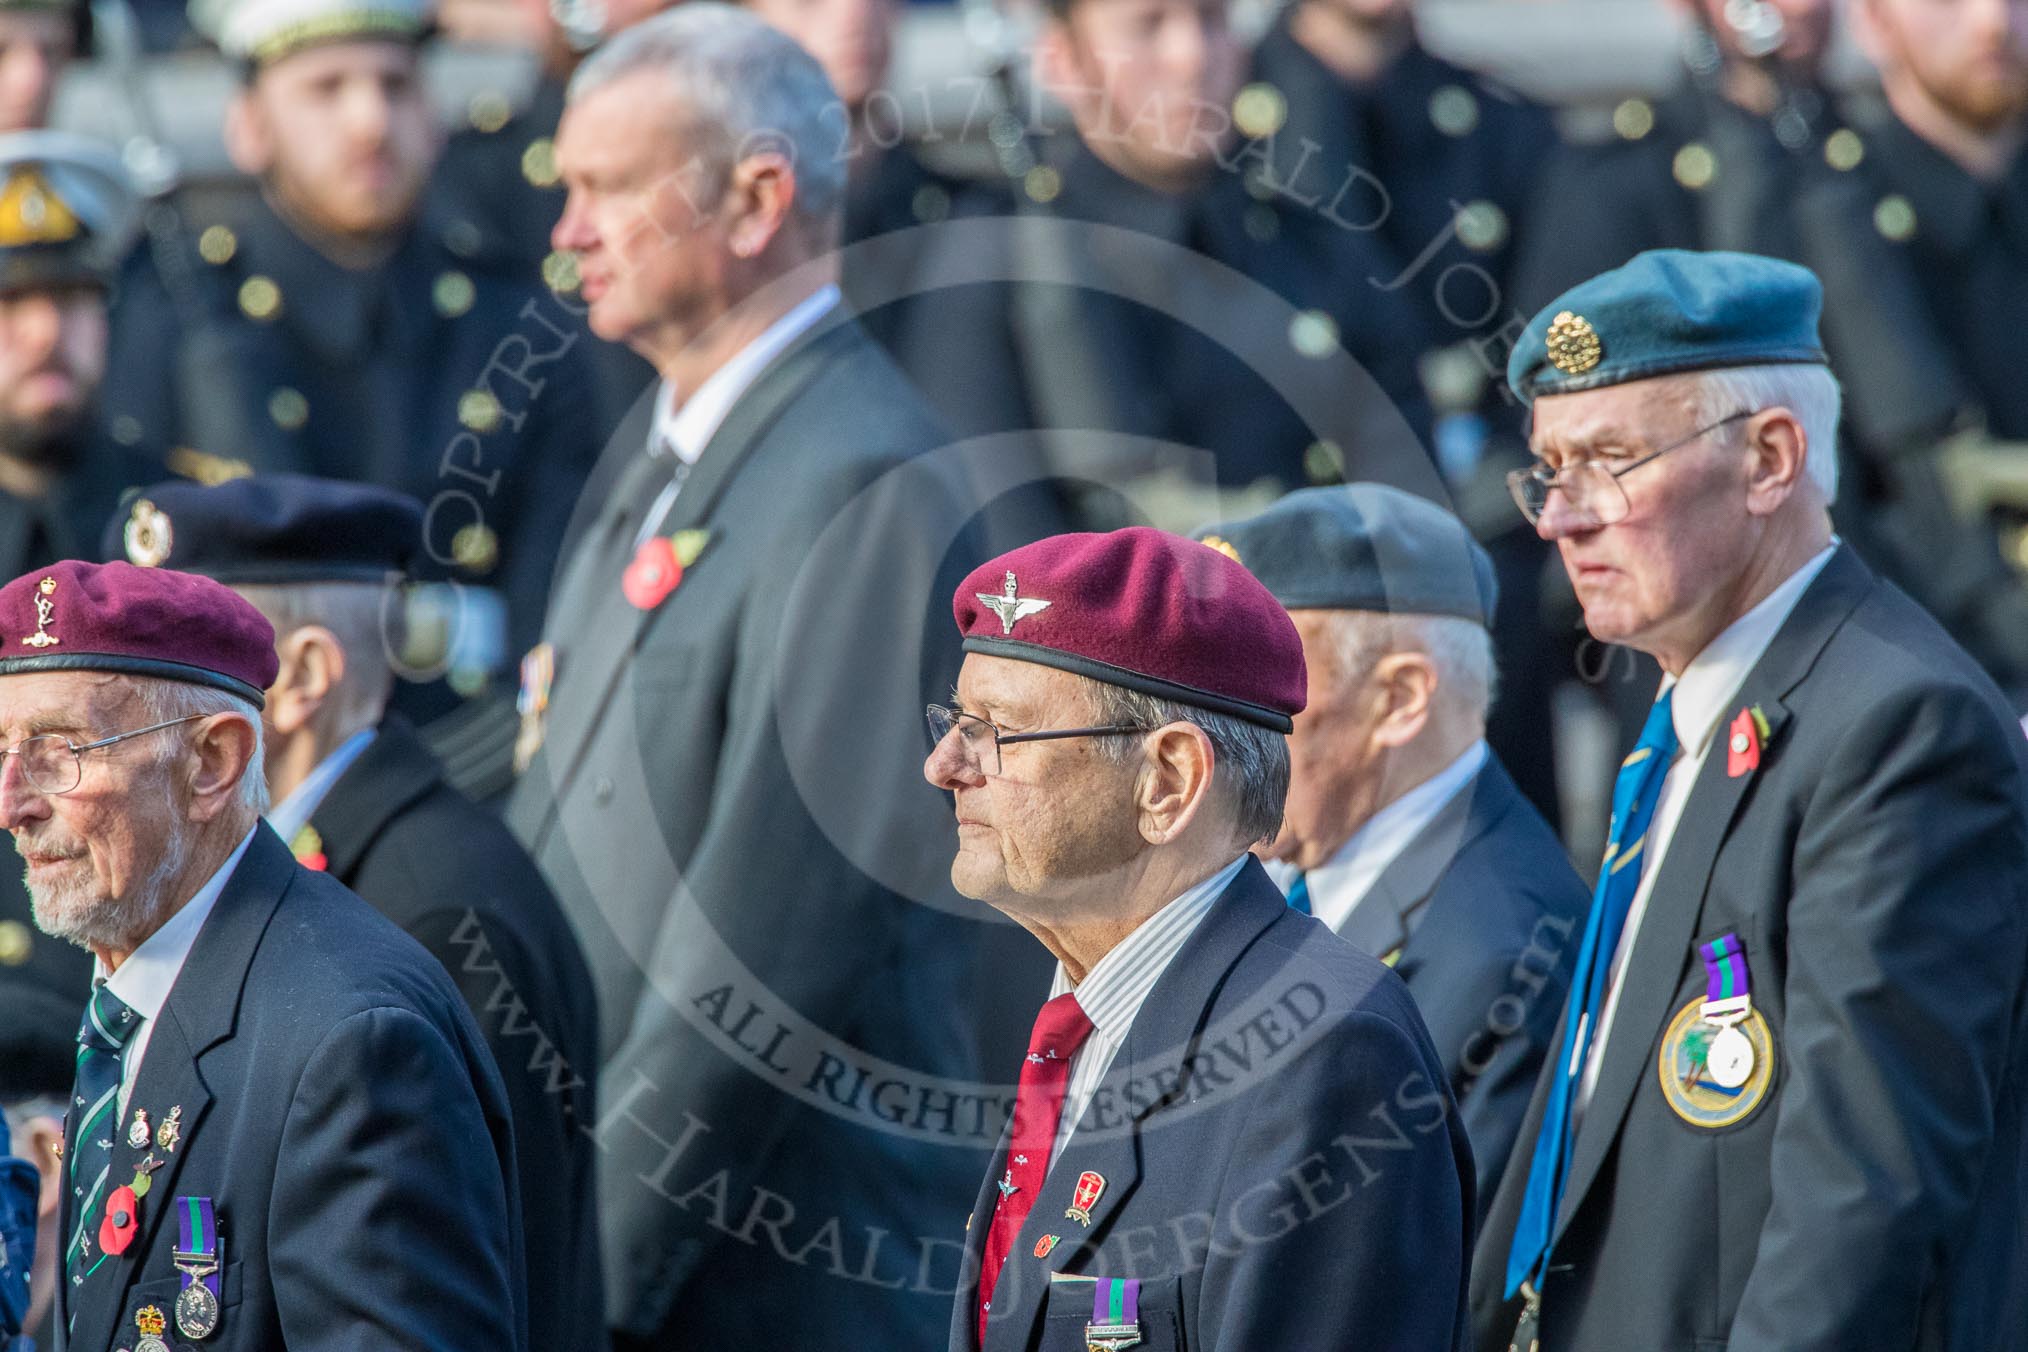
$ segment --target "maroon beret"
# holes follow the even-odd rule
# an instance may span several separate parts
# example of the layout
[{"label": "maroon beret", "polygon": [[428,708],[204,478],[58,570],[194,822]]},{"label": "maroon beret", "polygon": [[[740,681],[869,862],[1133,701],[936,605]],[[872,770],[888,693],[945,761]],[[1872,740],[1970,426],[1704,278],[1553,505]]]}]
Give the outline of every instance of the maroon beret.
[{"label": "maroon beret", "polygon": [[99,564],[70,560],[27,573],[0,587],[0,676],[51,670],[103,671],[184,681],[223,690],[264,707],[264,691],[279,671],[273,628],[258,610],[226,586],[198,575],[119,562]]},{"label": "maroon beret", "polygon": [[1155,529],[1135,527],[1102,534],[1084,533],[1055,536],[1017,549],[979,567],[957,588],[953,608],[966,651],[1039,663],[1140,692],[1242,719],[1286,734],[1306,701],[1306,674],[1300,639],[1286,611],[1244,566],[1212,547]]}]

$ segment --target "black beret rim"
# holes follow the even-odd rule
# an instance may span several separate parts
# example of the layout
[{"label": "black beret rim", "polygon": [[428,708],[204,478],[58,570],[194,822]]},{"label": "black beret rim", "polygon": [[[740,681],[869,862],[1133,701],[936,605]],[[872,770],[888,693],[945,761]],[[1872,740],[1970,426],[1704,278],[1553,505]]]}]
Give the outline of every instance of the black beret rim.
[{"label": "black beret rim", "polygon": [[1565,375],[1559,371],[1553,378],[1529,379],[1521,397],[1529,403],[1544,395],[1582,392],[1664,375],[1775,364],[1829,365],[1828,357],[1821,348],[1798,349],[1767,351],[1719,351],[1702,354],[1694,358],[1658,358],[1576,375]]},{"label": "black beret rim", "polygon": [[210,687],[247,699],[259,710],[265,707],[264,692],[234,677],[190,664],[122,654],[73,652],[0,659],[0,676],[47,671],[100,671],[173,680]]},{"label": "black beret rim", "polygon": [[963,639],[963,651],[1050,666],[1105,683],[1231,716],[1285,735],[1293,731],[1293,719],[1281,711],[1136,672],[1098,660],[1021,640],[975,636]]}]

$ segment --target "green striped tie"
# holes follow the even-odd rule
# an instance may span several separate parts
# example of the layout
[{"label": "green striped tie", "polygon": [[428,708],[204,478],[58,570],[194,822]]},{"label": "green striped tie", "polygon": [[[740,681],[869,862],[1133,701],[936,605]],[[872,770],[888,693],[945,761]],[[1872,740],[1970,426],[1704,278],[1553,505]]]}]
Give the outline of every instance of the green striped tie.
[{"label": "green striped tie", "polygon": [[143,1019],[101,983],[96,985],[79,1030],[76,1078],[69,1117],[68,1172],[75,1220],[65,1257],[65,1272],[74,1294],[66,1304],[73,1320],[77,1306],[74,1292],[105,1258],[92,1239],[107,1188],[114,1139],[118,1131],[118,1101],[122,1080],[122,1050]]}]

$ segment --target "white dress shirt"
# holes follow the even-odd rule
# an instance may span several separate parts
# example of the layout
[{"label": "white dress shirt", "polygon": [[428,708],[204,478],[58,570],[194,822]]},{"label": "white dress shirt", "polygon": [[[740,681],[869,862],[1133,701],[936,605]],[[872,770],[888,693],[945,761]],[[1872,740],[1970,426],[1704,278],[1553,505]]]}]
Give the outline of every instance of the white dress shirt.
[{"label": "white dress shirt", "polygon": [[[819,322],[841,299],[840,287],[828,284],[801,301],[735,354],[679,404],[677,388],[665,378],[658,387],[653,424],[648,447],[650,456],[674,455],[684,467],[693,466],[739,399],[781,352]],[[636,549],[656,532],[677,498],[685,475],[678,473],[657,497],[633,541]]]},{"label": "white dress shirt", "polygon": [[1740,688],[1802,596],[1839,546],[1835,539],[1709,643],[1676,678],[1664,680],[1661,690],[1675,689],[1670,716],[1680,748],[1664,779],[1642,854],[1641,877],[1614,954],[1606,1002],[1573,1103],[1573,1122],[1589,1105],[1613,1026],[1625,974],[1656,878],[1719,725],[1731,708]]},{"label": "white dress shirt", "polygon": [[1052,984],[1051,998],[1071,991],[1094,1028],[1072,1060],[1070,1076],[1050,1162],[1052,1168],[1068,1143],[1077,1124],[1109,1070],[1143,1003],[1163,973],[1249,858],[1244,853],[1211,877],[1191,888],[1153,914],[1095,964],[1081,982],[1073,983],[1059,961]]},{"label": "white dress shirt", "polygon": [[293,846],[296,836],[308,822],[335,783],[369,746],[376,736],[376,729],[368,728],[353,735],[327,755],[280,803],[273,805],[267,815],[268,824],[283,841]]},{"label": "white dress shirt", "polygon": [[257,823],[195,895],[139,947],[110,976],[95,958],[94,986],[102,983],[133,1010],[142,1021],[123,1047],[122,1082],[115,1121],[124,1121],[130,1093],[139,1072],[156,1021],[201,930],[225,884],[260,827]]},{"label": "white dress shirt", "polygon": [[[1343,931],[1355,911],[1384,872],[1467,785],[1484,765],[1490,752],[1484,740],[1477,740],[1453,762],[1374,813],[1325,863],[1300,875],[1306,878],[1311,913],[1335,932]],[[1285,891],[1293,885],[1297,872],[1285,866],[1277,872]]]}]

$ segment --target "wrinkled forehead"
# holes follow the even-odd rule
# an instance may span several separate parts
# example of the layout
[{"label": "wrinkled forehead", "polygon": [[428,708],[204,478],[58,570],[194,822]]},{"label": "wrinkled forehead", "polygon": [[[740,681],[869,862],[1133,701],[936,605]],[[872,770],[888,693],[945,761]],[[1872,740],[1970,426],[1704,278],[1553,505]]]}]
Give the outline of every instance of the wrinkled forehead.
[{"label": "wrinkled forehead", "polygon": [[1534,400],[1529,418],[1528,443],[1533,456],[1550,464],[1610,452],[1650,448],[1661,434],[1673,434],[1677,423],[1694,409],[1697,387],[1695,376],[1669,375],[1582,391],[1543,395]]},{"label": "wrinkled forehead", "polygon": [[1082,709],[1087,698],[1082,677],[1041,664],[979,653],[966,654],[955,690],[960,704],[967,711],[977,713],[995,722],[1032,720],[1054,712]]},{"label": "wrinkled forehead", "polygon": [[131,680],[113,673],[89,671],[43,671],[0,676],[0,738],[10,745],[21,738],[47,732],[77,733],[91,732],[125,715],[137,698]]}]

